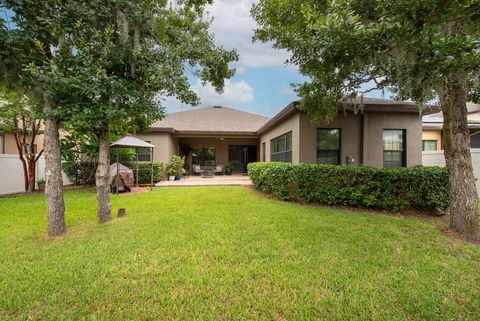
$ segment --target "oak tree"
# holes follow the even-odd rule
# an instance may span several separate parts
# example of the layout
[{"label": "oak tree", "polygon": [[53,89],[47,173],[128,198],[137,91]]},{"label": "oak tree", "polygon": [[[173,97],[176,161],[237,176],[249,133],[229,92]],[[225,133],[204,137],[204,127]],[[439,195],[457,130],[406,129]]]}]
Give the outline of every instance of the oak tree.
[{"label": "oak tree", "polygon": [[301,0],[261,0],[252,8],[252,13],[259,26],[256,32],[256,38],[262,41],[273,41],[276,48],[286,48],[292,55],[289,62],[298,66],[301,73],[307,77],[307,81],[295,88],[302,99],[301,106],[314,121],[332,119],[337,113],[342,102],[356,96],[367,82],[375,89],[388,89],[393,91],[398,99],[412,99],[421,107],[433,99],[438,99],[443,115],[444,152],[449,175],[450,203],[450,228],[472,239],[478,239],[478,200],[470,152],[470,138],[468,129],[466,103],[479,98],[480,40],[480,3],[476,0],[442,1],[420,0],[341,0],[337,1]]}]

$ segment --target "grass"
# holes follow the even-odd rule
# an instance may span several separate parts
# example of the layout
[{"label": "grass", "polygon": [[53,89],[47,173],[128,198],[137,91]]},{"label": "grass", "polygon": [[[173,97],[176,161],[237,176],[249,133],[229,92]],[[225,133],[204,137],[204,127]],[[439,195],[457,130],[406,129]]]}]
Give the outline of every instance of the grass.
[{"label": "grass", "polygon": [[416,219],[291,204],[264,198],[246,187],[194,187],[188,188],[161,188],[145,194],[113,196],[113,208],[127,207],[127,217],[102,225],[95,224],[95,195],[91,189],[66,192],[68,234],[55,240],[46,237],[44,196],[40,195],[0,198],[0,320],[253,320],[287,319],[292,320],[480,320],[480,247],[443,235],[436,224]]}]

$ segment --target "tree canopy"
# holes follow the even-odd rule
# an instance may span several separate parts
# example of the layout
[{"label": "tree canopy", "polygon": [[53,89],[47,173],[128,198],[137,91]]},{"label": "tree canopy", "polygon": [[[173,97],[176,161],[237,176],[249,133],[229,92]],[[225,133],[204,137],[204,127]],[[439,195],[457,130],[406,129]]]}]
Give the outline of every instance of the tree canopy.
[{"label": "tree canopy", "polygon": [[31,0],[24,1],[2,0],[0,6],[14,12],[11,20],[13,27],[5,20],[0,20],[0,40],[7,45],[0,48],[0,64],[3,85],[16,89],[20,88],[42,103],[45,122],[47,182],[46,187],[48,216],[53,224],[58,221],[64,226],[50,231],[50,235],[58,235],[65,231],[65,224],[56,218],[63,216],[63,203],[54,201],[62,198],[60,160],[59,125],[67,125],[70,130],[96,133],[99,144],[99,159],[97,173],[97,192],[99,208],[99,218],[100,222],[109,221],[110,209],[108,193],[108,133],[113,128],[118,133],[127,131],[133,128],[142,129],[164,115],[160,97],[172,96],[185,103],[198,104],[199,99],[189,85],[189,76],[198,77],[203,83],[210,82],[217,91],[222,91],[225,79],[233,76],[234,70],[227,65],[238,58],[236,52],[217,47],[208,31],[209,22],[204,7],[212,1],[205,0],[181,0],[177,1],[155,0],[130,1],[124,0],[61,1],[53,0],[39,2]]},{"label": "tree canopy", "polygon": [[255,32],[256,39],[263,41],[272,40],[277,48],[286,48],[292,55],[289,62],[298,66],[301,73],[309,79],[295,88],[302,99],[300,106],[310,117],[314,123],[333,120],[341,106],[362,92],[362,86],[368,84],[373,89],[388,89],[394,93],[397,99],[414,101],[421,107],[433,99],[438,99],[443,113],[443,147],[449,174],[451,213],[450,227],[468,238],[478,239],[478,199],[470,152],[470,139],[467,121],[466,101],[478,101],[480,90],[479,74],[480,64],[480,2],[475,0],[440,1],[426,0],[321,0],[261,0],[252,8],[252,14],[260,26]]},{"label": "tree canopy", "polygon": [[478,72],[480,67],[480,3],[475,0],[450,1],[412,0],[386,1],[360,0],[325,1],[307,0],[296,1],[287,0],[261,0],[251,11],[260,26],[256,31],[256,38],[262,41],[273,40],[276,47],[288,49],[292,56],[289,62],[298,66],[301,73],[308,77],[308,81],[296,87],[302,100],[302,107],[316,120],[322,118],[331,119],[336,113],[340,100],[357,95],[362,89],[362,85],[368,83],[370,88],[392,90],[398,99],[412,99],[421,106],[436,97],[441,89],[443,75],[460,72],[468,78],[470,99],[478,98],[479,88]]}]

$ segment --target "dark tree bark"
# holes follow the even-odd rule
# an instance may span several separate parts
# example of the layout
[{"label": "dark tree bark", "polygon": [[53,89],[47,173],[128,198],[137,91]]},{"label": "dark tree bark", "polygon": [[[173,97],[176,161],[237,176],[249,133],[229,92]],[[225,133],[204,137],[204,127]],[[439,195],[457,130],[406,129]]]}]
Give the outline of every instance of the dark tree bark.
[{"label": "dark tree bark", "polygon": [[[26,117],[22,115],[21,122],[22,120],[21,129],[18,123],[18,119],[14,120],[15,127],[14,136],[19,158],[22,163],[24,178],[24,188],[26,192],[31,193],[35,190],[36,174],[36,164],[44,150],[41,150],[36,156],[35,151],[35,142],[40,126],[41,119],[37,121],[33,120],[27,121]],[[30,146],[28,150],[24,151],[24,146],[26,145]],[[26,130],[28,128],[31,133],[30,136]],[[28,141],[26,140],[28,135]]]},{"label": "dark tree bark", "polygon": [[29,183],[28,168],[27,163],[24,157],[23,152],[23,142],[17,130],[14,134],[14,136],[18,152],[19,159],[22,163],[23,172],[24,176],[24,187],[25,191],[28,191],[29,187]]},{"label": "dark tree bark", "polygon": [[478,198],[472,164],[470,149],[470,137],[467,120],[466,93],[466,77],[457,74],[448,76],[444,82],[440,92],[440,100],[443,113],[444,121],[443,129],[444,133],[444,153],[449,176],[450,208],[450,228],[469,239],[478,240]]},{"label": "dark tree bark", "polygon": [[97,208],[97,214],[99,223],[104,223],[111,220],[110,188],[109,183],[109,166],[110,168],[109,150],[108,125],[105,125],[97,134],[99,149],[98,161],[96,173]]},{"label": "dark tree bark", "polygon": [[[46,186],[45,190],[47,209],[48,236],[58,236],[66,232],[65,218],[64,213],[65,211],[63,193],[63,185],[61,163],[61,159],[59,135],[59,124],[57,119],[47,117],[45,121],[45,139],[44,143],[45,153],[45,170]],[[44,98],[44,110],[47,112],[53,108],[53,103],[45,93]]]}]

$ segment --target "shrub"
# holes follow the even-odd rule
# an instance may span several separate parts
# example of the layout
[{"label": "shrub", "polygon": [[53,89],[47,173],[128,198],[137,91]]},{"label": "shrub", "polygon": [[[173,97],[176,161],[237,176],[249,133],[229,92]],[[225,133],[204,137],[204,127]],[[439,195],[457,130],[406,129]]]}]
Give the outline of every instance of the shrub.
[{"label": "shrub", "polygon": [[[139,184],[150,184],[151,180],[150,172],[151,168],[151,162],[147,161],[138,161],[139,173]],[[154,183],[159,181],[163,178],[164,166],[163,162],[153,162],[153,179]],[[127,162],[123,164],[128,167],[134,171],[134,175],[136,172],[136,162]],[[135,184],[136,182],[136,176],[135,178]]]},{"label": "shrub", "polygon": [[95,174],[97,165],[96,162],[82,161],[68,161],[62,163],[62,167],[63,171],[67,177],[70,181],[72,183],[76,185],[90,185],[95,184]]},{"label": "shrub", "polygon": [[166,171],[168,175],[172,175],[173,176],[182,174],[183,168],[185,161],[185,157],[181,157],[177,155],[172,155],[171,159],[170,160],[166,165]]},{"label": "shrub", "polygon": [[[65,162],[61,165],[65,174],[72,183],[76,185],[91,185],[95,184],[95,175],[97,164],[94,162]],[[151,162],[138,162],[139,172],[139,184],[150,184],[150,176]],[[164,166],[163,162],[153,162],[153,178],[154,182],[158,182],[163,178]],[[136,162],[125,162],[121,163],[134,171],[134,175],[136,175]],[[136,176],[134,181],[136,184]]]},{"label": "shrub", "polygon": [[429,167],[382,169],[363,166],[349,166],[279,163],[249,163],[247,172],[256,188],[284,200],[314,202],[330,205],[342,205],[356,207],[364,207],[395,211],[410,209],[433,213],[439,215],[444,214],[449,205],[448,188],[448,174],[446,169],[438,167]]}]

